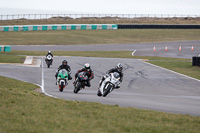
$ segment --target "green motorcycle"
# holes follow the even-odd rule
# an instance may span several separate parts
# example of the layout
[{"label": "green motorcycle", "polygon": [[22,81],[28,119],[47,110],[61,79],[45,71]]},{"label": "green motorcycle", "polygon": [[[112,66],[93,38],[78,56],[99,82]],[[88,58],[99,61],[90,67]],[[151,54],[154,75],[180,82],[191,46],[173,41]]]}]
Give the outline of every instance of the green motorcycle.
[{"label": "green motorcycle", "polygon": [[57,83],[59,87],[59,91],[61,91],[62,92],[66,85],[67,87],[68,83],[68,71],[64,70],[66,69],[62,69],[58,72]]}]

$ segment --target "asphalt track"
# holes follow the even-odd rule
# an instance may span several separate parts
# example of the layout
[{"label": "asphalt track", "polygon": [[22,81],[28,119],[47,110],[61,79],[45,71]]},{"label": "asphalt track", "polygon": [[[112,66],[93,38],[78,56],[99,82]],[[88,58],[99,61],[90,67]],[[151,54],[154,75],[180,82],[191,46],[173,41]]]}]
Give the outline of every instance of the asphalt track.
[{"label": "asphalt track", "polygon": [[[183,58],[187,58],[191,59],[192,56],[197,56],[200,52],[200,40],[195,40],[197,41],[185,41],[169,42],[165,42],[147,43],[143,43],[123,44],[111,44],[105,45],[107,44],[89,45],[51,45],[53,46],[47,45],[49,46],[45,45],[40,46],[36,45],[13,45],[11,46],[12,50],[39,51],[50,51],[48,50],[55,51],[132,51],[136,50],[135,55],[138,56],[155,56],[166,57]],[[153,49],[154,45],[156,49],[154,53]],[[195,47],[193,51],[191,50],[192,46]],[[181,45],[181,51],[178,50]],[[167,52],[165,51],[165,47],[167,47]]]},{"label": "asphalt track", "polygon": [[[36,84],[42,87],[46,94],[56,97],[68,100],[76,100],[93,102],[97,102],[105,104],[115,105],[145,109],[181,114],[187,114],[196,116],[200,116],[200,81],[154,66],[140,60],[132,59],[102,58],[76,57],[55,57],[53,65],[51,68],[47,68],[44,62],[40,67],[31,67],[16,65],[0,64],[0,75]],[[47,50],[56,51],[120,51],[125,50],[131,51],[136,50],[135,55],[142,56],[158,56],[165,57],[190,58],[190,59],[200,53],[200,41],[182,41],[178,42],[170,42],[148,43],[127,44],[91,45],[76,45],[42,46],[11,46],[12,50],[49,51]],[[54,76],[58,66],[62,61],[63,59],[67,59],[72,69],[73,80],[76,71],[82,67],[86,63],[90,63],[96,77],[91,81],[92,87],[83,89],[77,94],[73,94],[73,88],[72,81],[69,81],[69,85],[64,89],[64,92],[59,92],[58,88],[55,84],[55,78]],[[123,81],[120,89],[114,91],[105,98],[96,96],[99,81],[108,69],[115,66],[119,62],[121,62],[125,68]],[[164,47],[168,46],[168,52],[164,51]],[[154,46],[156,47],[156,52],[152,51]],[[182,50],[178,51],[179,46],[182,46]],[[191,46],[194,46],[194,51],[191,50]]]},{"label": "asphalt track", "polygon": [[[165,112],[175,113],[180,114],[187,114],[195,116],[200,116],[200,81],[183,76],[155,66],[151,65],[140,60],[134,59],[103,58],[75,57],[55,57],[54,62],[51,68],[47,68],[44,61],[42,67],[28,67],[12,65],[0,65],[0,75],[18,79],[36,84],[43,85],[44,91],[48,94],[60,98],[68,100],[75,100],[104,103],[103,104],[117,105],[125,107],[131,107],[143,109],[154,110]],[[73,94],[73,87],[72,82],[74,81],[69,81],[69,85],[65,88],[63,92],[58,92],[58,86],[55,85],[55,78],[54,76],[58,66],[62,61],[64,59],[68,60],[70,67],[71,65],[73,79],[76,71],[82,67],[86,63],[90,63],[93,70],[95,78],[91,82],[92,86],[81,91],[77,94]],[[106,97],[99,97],[96,95],[98,86],[98,82],[108,69],[115,66],[120,61],[124,66],[124,79],[121,85],[120,89],[114,91]],[[41,82],[44,81],[44,84]]]}]

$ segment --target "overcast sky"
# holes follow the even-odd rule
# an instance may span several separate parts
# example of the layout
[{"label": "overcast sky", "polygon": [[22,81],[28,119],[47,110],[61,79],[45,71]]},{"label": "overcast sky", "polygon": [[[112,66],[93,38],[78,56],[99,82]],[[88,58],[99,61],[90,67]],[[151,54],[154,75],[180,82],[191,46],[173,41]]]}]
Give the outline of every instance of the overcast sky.
[{"label": "overcast sky", "polygon": [[28,13],[34,13],[32,12],[41,13],[47,13],[52,12],[59,13],[99,13],[110,14],[108,13],[117,14],[193,14],[200,15],[200,0],[30,0],[0,0],[0,14],[15,14],[23,12]]}]

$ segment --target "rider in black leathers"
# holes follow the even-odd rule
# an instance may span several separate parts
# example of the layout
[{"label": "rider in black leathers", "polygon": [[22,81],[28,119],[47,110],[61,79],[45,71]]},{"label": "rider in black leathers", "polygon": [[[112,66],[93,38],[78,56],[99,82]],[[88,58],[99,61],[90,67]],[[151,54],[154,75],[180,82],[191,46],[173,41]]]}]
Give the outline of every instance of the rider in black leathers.
[{"label": "rider in black leathers", "polygon": [[[106,74],[114,73],[115,72],[119,73],[120,77],[120,82],[122,82],[123,78],[123,73],[122,72],[123,68],[122,64],[118,63],[118,65],[114,68],[111,69],[106,72]],[[101,81],[100,84],[100,86],[105,79],[105,77],[103,76]],[[116,87],[116,89],[120,88],[120,85]]]},{"label": "rider in black leathers", "polygon": [[51,51],[48,51],[47,56],[46,54],[46,58],[49,54],[50,55],[53,57],[53,53],[52,55]]},{"label": "rider in black leathers", "polygon": [[71,74],[71,69],[69,65],[66,64],[69,63],[65,60],[63,60],[62,65],[61,64],[58,68],[58,71],[57,71],[55,76],[56,78],[56,86],[57,84],[57,79],[58,73],[61,69],[66,69],[66,72],[67,70],[69,74],[68,75],[68,80],[72,80],[72,78],[70,74]]},{"label": "rider in black leathers", "polygon": [[76,78],[77,78],[79,73],[82,72],[86,72],[86,74],[88,77],[87,83],[86,86],[88,87],[92,86],[91,85],[90,81],[94,78],[94,74],[91,68],[90,67],[89,63],[87,63],[83,66],[85,67],[77,71],[77,73],[75,75],[75,80],[73,84],[75,84]]},{"label": "rider in black leathers", "polygon": [[47,55],[46,53],[46,57],[45,61],[47,61],[47,56],[50,55],[52,56],[52,60],[51,64],[52,66],[53,58],[53,53],[52,55],[51,51],[48,51]]}]

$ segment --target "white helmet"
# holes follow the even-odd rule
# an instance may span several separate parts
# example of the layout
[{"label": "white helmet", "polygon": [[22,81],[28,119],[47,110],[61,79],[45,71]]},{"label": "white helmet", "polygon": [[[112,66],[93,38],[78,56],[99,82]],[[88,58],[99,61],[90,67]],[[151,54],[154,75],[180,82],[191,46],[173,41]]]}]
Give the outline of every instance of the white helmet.
[{"label": "white helmet", "polygon": [[84,66],[84,68],[88,70],[89,68],[90,70],[90,64],[88,63],[87,62]]},{"label": "white helmet", "polygon": [[48,51],[48,53],[51,53],[51,51]]}]

